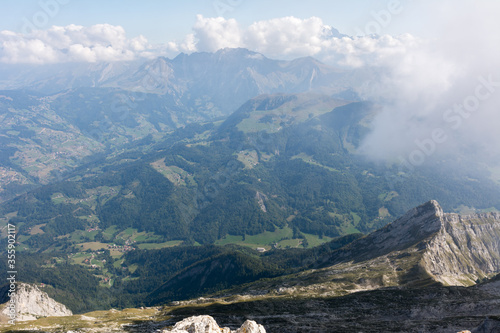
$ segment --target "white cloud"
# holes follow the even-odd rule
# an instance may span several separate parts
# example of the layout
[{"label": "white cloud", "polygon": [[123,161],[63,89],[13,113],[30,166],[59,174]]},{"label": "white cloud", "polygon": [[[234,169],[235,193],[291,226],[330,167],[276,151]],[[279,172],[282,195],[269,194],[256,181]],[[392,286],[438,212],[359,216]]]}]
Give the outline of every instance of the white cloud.
[{"label": "white cloud", "polygon": [[347,36],[343,37],[333,28],[327,25],[318,17],[303,19],[292,17],[286,17],[256,22],[245,28],[241,28],[235,19],[209,18],[198,15],[192,34],[187,35],[183,42],[169,42],[165,49],[168,54],[173,56],[174,52],[184,52],[188,53],[198,51],[214,52],[219,49],[241,47],[262,53],[269,57],[281,59],[289,59],[306,56],[312,56],[331,64],[350,67],[359,67],[367,64],[374,65],[385,62],[387,58],[406,52],[407,48],[420,42],[411,35],[405,35],[394,37],[386,35],[379,37],[368,36],[351,38]]},{"label": "white cloud", "polygon": [[[469,2],[444,0],[439,5],[427,3],[431,19],[427,23],[433,32],[434,38],[425,42],[405,43],[407,49],[394,55],[386,55],[385,61],[380,61],[382,75],[359,90],[364,97],[377,102],[384,108],[375,121],[373,130],[364,143],[362,151],[374,159],[383,161],[404,159],[410,164],[417,166],[432,158],[439,158],[443,153],[450,154],[456,153],[471,145],[476,147],[473,151],[476,159],[491,155],[500,156],[500,137],[497,125],[500,121],[500,45],[494,42],[494,31],[500,31],[500,23],[495,15],[500,9],[500,4],[486,1]],[[431,136],[436,129],[442,129],[447,137],[443,142],[438,142]],[[434,146],[431,153],[423,148],[422,142],[428,143],[428,147]],[[481,84],[484,80],[494,82],[488,85]],[[471,152],[467,157],[471,158]]]},{"label": "white cloud", "polygon": [[321,52],[325,46],[325,42],[332,37],[332,28],[324,24],[320,18],[314,17],[304,20],[293,17],[285,17],[264,21],[256,22],[246,29],[243,35],[245,46],[256,51],[273,56],[305,56],[314,55]]},{"label": "white cloud", "polygon": [[326,24],[318,17],[303,19],[292,17],[286,17],[256,22],[245,28],[241,28],[236,20],[221,18],[208,18],[198,15],[192,33],[186,35],[182,41],[172,41],[156,46],[149,45],[146,37],[140,36],[131,39],[127,38],[125,30],[120,26],[100,24],[87,27],[76,25],[54,26],[47,30],[36,30],[27,35],[6,31],[0,32],[0,61],[6,63],[45,63],[82,61],[87,62],[114,61],[130,60],[140,57],[152,58],[159,55],[174,57],[180,52],[190,53],[198,51],[214,52],[222,48],[244,47],[264,54],[269,57],[288,59],[305,56],[314,56],[329,63],[349,67],[357,67],[384,61],[388,57],[405,51],[407,47],[417,40],[408,35],[397,37],[386,36],[378,37],[341,37],[336,30]]},{"label": "white cloud", "polygon": [[106,24],[99,24],[88,27],[69,25],[65,27],[54,26],[47,30],[36,30],[27,35],[6,31],[0,32],[0,62],[9,63],[32,63],[39,64],[61,62],[81,62],[120,61],[130,60],[142,56],[152,56],[148,51],[149,46],[145,37],[141,36],[128,40],[123,27]]},{"label": "white cloud", "polygon": [[196,44],[197,50],[211,52],[216,51],[219,49],[228,47],[232,48],[241,46],[241,32],[237,22],[233,19],[228,20],[221,17],[215,18],[205,18],[201,15],[197,15],[197,20],[193,28],[195,35],[198,40]]}]

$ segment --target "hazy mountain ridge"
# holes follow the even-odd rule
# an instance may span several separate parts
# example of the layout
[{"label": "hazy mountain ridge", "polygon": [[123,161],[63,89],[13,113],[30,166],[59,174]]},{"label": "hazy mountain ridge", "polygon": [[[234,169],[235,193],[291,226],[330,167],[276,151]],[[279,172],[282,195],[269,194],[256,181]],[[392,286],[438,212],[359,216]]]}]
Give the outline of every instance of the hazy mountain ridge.
[{"label": "hazy mountain ridge", "polygon": [[[33,66],[0,65],[2,76],[0,97],[1,119],[0,132],[7,141],[3,140],[0,170],[3,200],[29,189],[31,185],[37,185],[60,179],[62,174],[82,164],[89,155],[126,149],[128,145],[147,137],[158,140],[167,133],[191,123],[204,122],[227,116],[248,100],[261,94],[305,92],[312,90],[331,94],[349,90],[350,84],[344,78],[346,73],[327,66],[312,58],[303,58],[292,61],[273,60],[245,49],[226,49],[213,53],[181,54],[174,59],[160,58],[142,61],[89,64],[76,63]],[[18,129],[31,133],[27,140],[19,140]],[[42,154],[53,154],[54,159],[44,159]],[[49,142],[46,137],[50,129],[51,133]],[[16,117],[15,124],[8,117]]]},{"label": "hazy mountain ridge", "polygon": [[215,104],[212,112],[227,115],[249,99],[264,93],[294,93],[315,90],[320,92],[339,93],[350,88],[350,79],[344,77],[346,72],[330,67],[310,57],[302,58],[291,61],[275,60],[267,58],[261,54],[244,49],[223,49],[213,53],[204,52],[189,54],[181,54],[173,59],[161,57],[152,60],[96,64],[71,64],[36,66],[22,71],[4,66],[2,69],[5,80],[0,83],[0,90],[27,89],[50,95],[67,89],[90,88],[116,88],[127,91],[171,96],[177,105],[182,105],[187,109],[198,112],[209,104]]}]

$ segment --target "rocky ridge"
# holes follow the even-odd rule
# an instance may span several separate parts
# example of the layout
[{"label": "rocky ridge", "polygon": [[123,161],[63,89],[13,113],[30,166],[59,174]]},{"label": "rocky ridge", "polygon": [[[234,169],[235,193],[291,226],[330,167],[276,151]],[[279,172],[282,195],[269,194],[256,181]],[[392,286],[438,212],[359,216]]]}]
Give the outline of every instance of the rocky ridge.
[{"label": "rocky ridge", "polygon": [[484,213],[471,215],[445,214],[437,201],[432,200],[409,211],[403,216],[385,227],[374,232],[323,258],[309,270],[267,281],[259,281],[234,290],[233,294],[237,294],[252,298],[257,298],[264,294],[271,296],[318,296],[323,297],[344,295],[354,292],[390,287],[419,287],[437,284],[447,286],[471,286],[484,279],[500,273],[500,213]]}]

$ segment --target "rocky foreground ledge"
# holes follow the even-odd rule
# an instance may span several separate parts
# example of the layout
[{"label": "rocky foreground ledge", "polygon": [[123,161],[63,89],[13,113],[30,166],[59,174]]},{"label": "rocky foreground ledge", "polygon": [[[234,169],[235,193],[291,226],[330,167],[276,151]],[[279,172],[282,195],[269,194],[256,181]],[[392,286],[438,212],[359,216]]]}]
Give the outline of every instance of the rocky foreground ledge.
[{"label": "rocky foreground ledge", "polygon": [[230,329],[226,327],[220,328],[215,320],[211,316],[205,315],[198,316],[193,316],[185,319],[175,324],[175,326],[171,329],[167,329],[160,331],[163,333],[267,333],[264,327],[251,320],[246,320],[240,328],[235,331]]}]

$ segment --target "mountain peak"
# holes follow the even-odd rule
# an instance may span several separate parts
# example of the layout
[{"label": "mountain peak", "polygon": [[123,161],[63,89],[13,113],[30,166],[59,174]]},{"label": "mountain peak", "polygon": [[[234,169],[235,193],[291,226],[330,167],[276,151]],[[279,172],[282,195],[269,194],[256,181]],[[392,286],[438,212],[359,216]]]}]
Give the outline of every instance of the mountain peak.
[{"label": "mountain peak", "polygon": [[357,260],[365,260],[386,254],[395,251],[401,251],[417,244],[437,233],[444,227],[444,214],[442,208],[436,200],[432,200],[410,210],[404,215],[383,228],[372,233],[360,240],[365,245],[361,246],[356,245],[356,247],[364,250],[357,256]]}]

